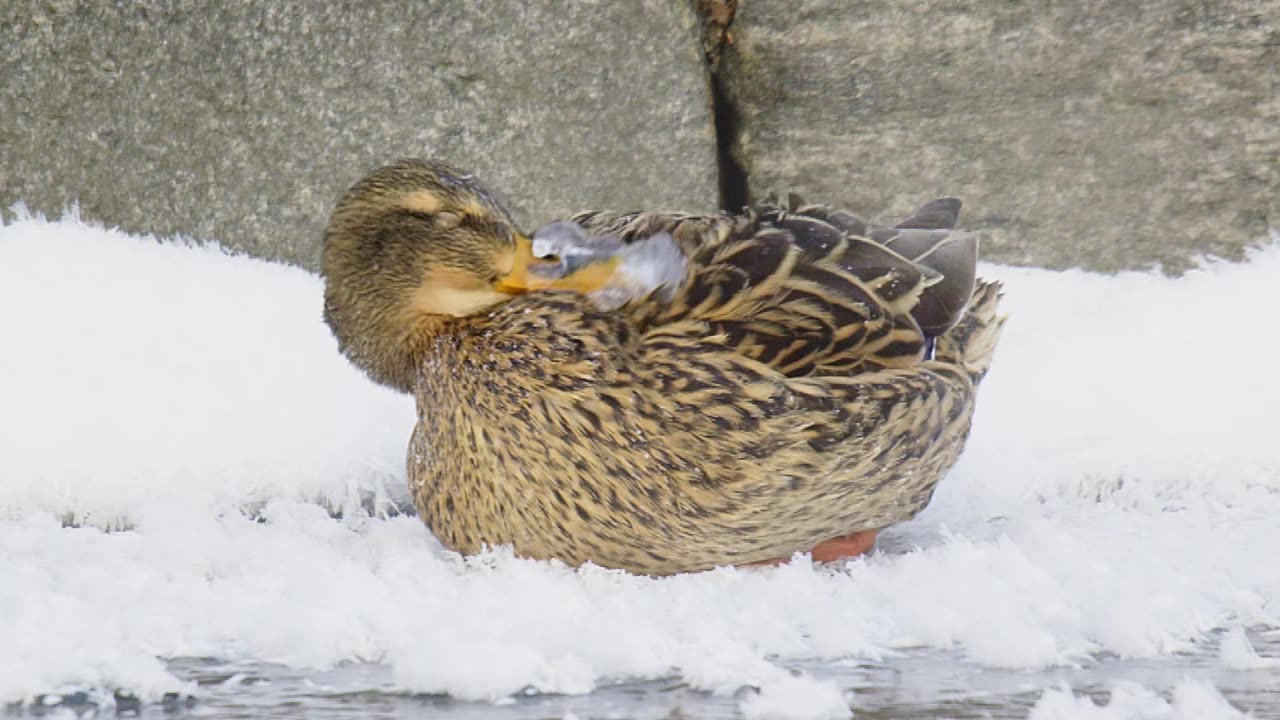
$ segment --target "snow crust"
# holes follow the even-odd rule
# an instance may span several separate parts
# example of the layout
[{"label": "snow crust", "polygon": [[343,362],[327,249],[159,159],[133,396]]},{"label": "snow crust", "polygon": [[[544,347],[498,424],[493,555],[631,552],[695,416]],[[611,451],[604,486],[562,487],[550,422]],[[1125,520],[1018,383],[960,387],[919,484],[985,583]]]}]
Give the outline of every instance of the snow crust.
[{"label": "snow crust", "polygon": [[1131,683],[1119,683],[1113,688],[1108,703],[1099,705],[1087,696],[1077,695],[1065,688],[1046,692],[1032,709],[1028,720],[1246,720],[1249,716],[1233,707],[1219,691],[1207,682],[1188,679],[1180,682],[1174,687],[1172,701],[1143,686]]},{"label": "snow crust", "polygon": [[[741,696],[747,718],[844,718],[851,702],[834,683],[790,672],[789,662],[853,657],[875,660],[915,646],[952,650],[984,666],[1031,669],[1090,661],[1102,654],[1149,659],[1195,649],[1221,628],[1275,632],[1280,598],[1280,414],[1274,310],[1280,307],[1280,244],[1259,250],[1244,265],[1210,262],[1181,278],[985,267],[984,274],[1004,281],[1010,322],[982,394],[970,448],[923,515],[884,534],[878,553],[837,567],[814,567],[803,557],[781,568],[731,569],[660,579],[521,560],[500,549],[467,560],[443,550],[416,518],[385,512],[404,500],[404,448],[414,420],[412,400],[375,386],[344,362],[321,319],[321,282],[305,271],[200,247],[23,215],[0,233],[0,703],[72,687],[127,688],[145,698],[195,690],[168,673],[161,659],[185,656],[258,659],[317,669],[360,660],[389,663],[401,689],[493,702],[525,689],[582,694],[611,679],[679,676],[694,687]],[[1149,690],[1119,685],[1106,706],[1065,689],[1046,691],[1032,718],[1240,718],[1212,685],[1188,679],[1168,702]],[[1270,668],[1241,633],[1220,651],[1223,668]]]},{"label": "snow crust", "polygon": [[1220,642],[1219,651],[1219,659],[1223,667],[1232,670],[1250,670],[1254,671],[1269,670],[1280,670],[1280,658],[1266,657],[1259,655],[1242,628],[1237,627],[1230,629]]}]

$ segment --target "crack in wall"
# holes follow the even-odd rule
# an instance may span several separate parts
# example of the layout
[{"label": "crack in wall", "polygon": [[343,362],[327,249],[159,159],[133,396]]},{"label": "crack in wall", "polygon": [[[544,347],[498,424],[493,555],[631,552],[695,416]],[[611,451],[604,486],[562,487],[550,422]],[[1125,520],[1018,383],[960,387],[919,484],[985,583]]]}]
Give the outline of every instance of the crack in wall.
[{"label": "crack in wall", "polygon": [[719,71],[712,70],[709,77],[716,142],[720,208],[727,211],[738,211],[749,204],[748,177],[745,167],[738,157],[739,137],[739,112],[726,95]]},{"label": "crack in wall", "polygon": [[695,0],[695,10],[701,23],[703,52],[705,60],[716,148],[719,202],[721,210],[736,212],[749,204],[748,174],[740,158],[740,114],[727,92],[720,62],[725,48],[734,43],[730,30],[739,0]]}]

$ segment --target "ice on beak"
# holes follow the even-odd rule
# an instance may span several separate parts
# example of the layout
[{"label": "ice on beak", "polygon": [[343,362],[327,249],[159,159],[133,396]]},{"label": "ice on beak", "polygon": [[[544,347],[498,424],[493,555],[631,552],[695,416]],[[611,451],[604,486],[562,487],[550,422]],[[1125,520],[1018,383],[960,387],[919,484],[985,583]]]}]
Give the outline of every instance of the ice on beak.
[{"label": "ice on beak", "polygon": [[625,246],[619,253],[622,260],[618,273],[638,297],[655,293],[655,298],[662,302],[670,302],[677,288],[683,283],[687,273],[687,260],[672,236],[665,231]]},{"label": "ice on beak", "polygon": [[570,221],[557,221],[539,228],[531,237],[533,256],[544,259],[557,258],[556,262],[543,262],[530,270],[544,277],[561,278],[593,263],[616,257],[618,266],[610,280],[604,287],[589,293],[589,297],[599,306],[606,309],[616,308],[632,300],[651,296],[659,302],[669,302],[685,278],[687,271],[687,260],[671,235],[663,232],[627,243],[615,236],[590,234],[582,226]]},{"label": "ice on beak", "polygon": [[531,239],[534,258],[559,258],[557,263],[540,263],[530,270],[544,277],[562,278],[590,264],[613,257],[624,245],[620,238],[609,236],[594,236],[589,234],[579,224],[569,221],[556,221],[543,226],[536,231]]}]

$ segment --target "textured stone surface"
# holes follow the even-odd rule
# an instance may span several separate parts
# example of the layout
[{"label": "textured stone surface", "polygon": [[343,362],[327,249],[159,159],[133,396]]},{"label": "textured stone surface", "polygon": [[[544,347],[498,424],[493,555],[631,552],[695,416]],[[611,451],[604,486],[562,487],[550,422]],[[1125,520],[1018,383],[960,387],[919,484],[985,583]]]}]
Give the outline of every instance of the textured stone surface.
[{"label": "textured stone surface", "polygon": [[520,220],[531,223],[584,207],[672,206],[703,210],[716,205],[715,146],[696,23],[691,4],[670,0],[617,3],[479,2],[456,0],[331,3],[145,1],[116,3],[7,0],[0,12],[0,206],[22,199],[36,209],[55,213],[77,200],[84,216],[131,229],[217,239],[232,247],[316,267],[322,226],[338,194],[367,170],[396,157],[437,155],[469,168],[508,199]]},{"label": "textured stone surface", "polygon": [[1112,269],[1161,263],[1170,271],[1182,269],[1197,252],[1235,257],[1280,221],[1280,7],[1278,0],[1164,0],[1049,3],[798,0],[743,0],[720,72],[739,113],[739,148],[753,194],[784,188],[891,219],[938,195],[953,194],[966,201],[962,224],[987,230],[983,256],[1000,261]]}]

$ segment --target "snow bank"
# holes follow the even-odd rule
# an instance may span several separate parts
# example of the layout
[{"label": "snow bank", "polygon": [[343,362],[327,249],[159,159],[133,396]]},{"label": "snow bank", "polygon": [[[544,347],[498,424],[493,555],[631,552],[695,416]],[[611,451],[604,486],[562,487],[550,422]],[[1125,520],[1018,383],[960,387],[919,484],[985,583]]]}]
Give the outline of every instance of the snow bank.
[{"label": "snow bank", "polygon": [[1172,702],[1167,701],[1157,693],[1140,685],[1118,682],[1111,692],[1109,702],[1100,706],[1087,696],[1076,695],[1066,688],[1046,692],[1032,710],[1027,720],[1247,720],[1248,716],[1231,706],[1217,689],[1203,681],[1185,680],[1174,686]]},{"label": "snow bank", "polygon": [[402,491],[404,449],[414,414],[408,399],[370,384],[344,362],[322,321],[321,281],[303,270],[226,254],[217,247],[164,243],[70,222],[49,223],[27,218],[0,230],[0,322],[5,346],[0,365],[0,474],[0,514],[42,509],[106,523],[151,504],[209,508],[221,504],[234,506],[281,497],[321,499],[341,505],[360,492]]},{"label": "snow bank", "polygon": [[[157,659],[182,656],[247,657],[318,669],[349,661],[386,661],[403,689],[493,701],[526,688],[580,694],[611,678],[680,675],[693,686],[727,694],[747,685],[741,708],[746,717],[847,718],[850,704],[834,684],[787,671],[792,660],[882,657],[907,647],[947,648],[990,667],[1039,668],[1107,654],[1153,658],[1189,649],[1220,627],[1277,628],[1280,565],[1261,558],[1280,543],[1280,375],[1269,369],[1280,345],[1272,317],[1280,302],[1280,246],[1260,250],[1244,265],[1213,263],[1178,280],[1136,272],[1113,277],[988,266],[984,272],[1006,282],[1007,331],[983,394],[969,450],[924,515],[885,534],[879,554],[836,568],[727,569],[661,580],[520,560],[501,550],[465,560],[442,550],[416,518],[378,512],[403,500],[403,453],[414,415],[410,399],[376,388],[342,360],[320,317],[320,281],[305,272],[192,245],[163,243],[79,224],[26,217],[0,231],[0,703],[68,686],[125,687],[148,697],[185,689]],[[1032,717],[1173,718],[1224,704],[1216,690],[1181,684],[1172,705],[1129,688],[1102,708],[1065,690],[1045,693]],[[1237,645],[1223,650],[1223,665],[1257,664]]]}]

